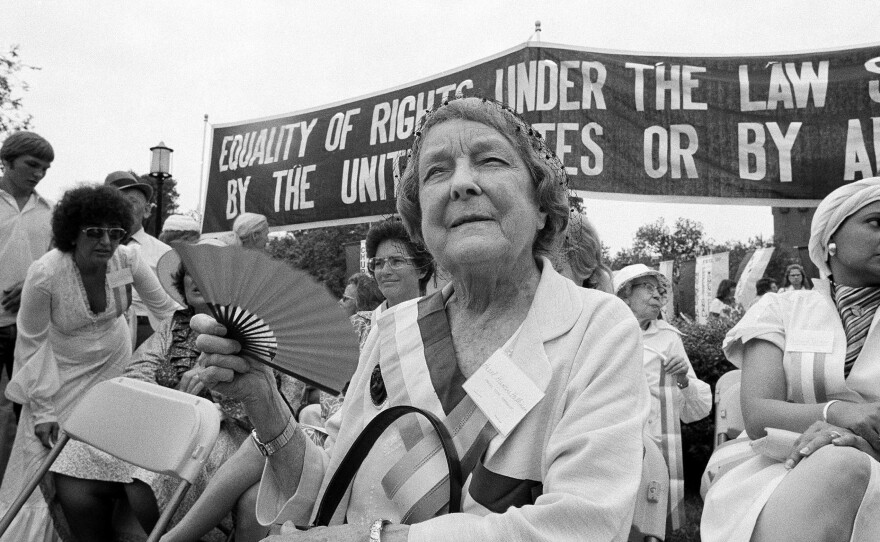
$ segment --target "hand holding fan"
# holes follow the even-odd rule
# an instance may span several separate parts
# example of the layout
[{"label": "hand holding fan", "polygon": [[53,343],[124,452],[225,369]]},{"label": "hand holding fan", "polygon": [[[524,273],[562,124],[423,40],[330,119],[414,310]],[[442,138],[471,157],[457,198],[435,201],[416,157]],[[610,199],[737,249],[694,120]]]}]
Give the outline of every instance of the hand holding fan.
[{"label": "hand holding fan", "polygon": [[304,272],[272,258],[265,252],[236,246],[221,247],[205,244],[174,244],[188,272],[192,277],[217,321],[226,327],[228,337],[241,343],[240,356],[266,364],[326,391],[337,394],[354,373],[359,356],[358,339],[349,321],[326,288]]}]

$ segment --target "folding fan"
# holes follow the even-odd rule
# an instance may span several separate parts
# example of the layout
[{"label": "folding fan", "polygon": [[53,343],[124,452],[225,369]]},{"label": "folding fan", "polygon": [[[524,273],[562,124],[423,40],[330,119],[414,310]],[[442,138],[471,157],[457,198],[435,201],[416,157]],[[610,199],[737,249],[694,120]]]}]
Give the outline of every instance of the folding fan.
[{"label": "folding fan", "polygon": [[348,319],[328,290],[306,273],[274,259],[264,252],[236,246],[221,247],[205,244],[175,244],[175,247],[217,321],[227,328],[227,336],[241,344],[240,356],[266,364],[326,391],[338,393],[352,376],[357,364],[359,353],[357,337]]}]

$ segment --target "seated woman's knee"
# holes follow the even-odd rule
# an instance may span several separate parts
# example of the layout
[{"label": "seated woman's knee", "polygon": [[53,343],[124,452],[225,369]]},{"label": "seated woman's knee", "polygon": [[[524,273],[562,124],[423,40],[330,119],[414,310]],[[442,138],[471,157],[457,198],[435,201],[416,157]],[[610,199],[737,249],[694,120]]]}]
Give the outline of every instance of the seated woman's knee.
[{"label": "seated woman's knee", "polygon": [[813,470],[818,474],[826,478],[827,488],[831,490],[837,489],[846,492],[857,491],[862,495],[866,489],[871,470],[870,457],[863,452],[855,448],[829,445],[821,448],[815,452],[808,458],[803,461],[803,467],[807,467]]}]

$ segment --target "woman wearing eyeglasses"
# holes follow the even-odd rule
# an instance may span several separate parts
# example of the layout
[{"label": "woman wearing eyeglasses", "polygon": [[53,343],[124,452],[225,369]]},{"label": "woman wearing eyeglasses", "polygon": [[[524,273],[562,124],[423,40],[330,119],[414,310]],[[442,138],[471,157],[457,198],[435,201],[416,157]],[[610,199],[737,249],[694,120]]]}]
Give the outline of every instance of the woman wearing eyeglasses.
[{"label": "woman wearing eyeglasses", "polygon": [[402,222],[395,219],[390,219],[374,225],[368,232],[366,240],[366,250],[368,258],[368,269],[375,278],[379,288],[387,300],[379,308],[380,312],[405,301],[419,297],[423,294],[428,281],[433,273],[433,261],[430,254],[423,248],[413,242],[408,235]]},{"label": "woman wearing eyeglasses", "polygon": [[[4,513],[58,438],[59,427],[85,391],[96,383],[121,375],[131,358],[131,343],[124,315],[131,302],[132,286],[156,315],[171,316],[176,306],[136,250],[118,246],[134,223],[127,202],[117,189],[103,186],[82,186],[66,192],[52,215],[52,229],[55,248],[29,267],[17,321],[19,331],[15,351],[15,374],[6,391],[8,397],[24,405],[10,461],[0,492],[0,514]],[[132,479],[127,469],[109,456],[80,442],[70,441],[50,471],[56,497],[72,533],[80,540],[109,540],[112,534],[110,516],[117,497],[126,494],[134,509],[146,498],[152,499],[150,486]],[[57,540],[44,497],[35,491],[6,535],[9,540]],[[155,506],[138,518],[148,529],[158,516]]]},{"label": "woman wearing eyeglasses", "polygon": [[684,511],[682,504],[684,493],[682,454],[679,421],[689,423],[697,421],[709,415],[712,405],[712,393],[709,385],[698,379],[688,358],[678,330],[667,322],[658,318],[671,284],[664,275],[642,264],[626,266],[614,275],[614,291],[630,307],[642,330],[644,353],[644,368],[651,396],[651,409],[646,428],[647,433],[659,447],[666,460],[670,475],[669,524],[676,531],[682,524]]}]

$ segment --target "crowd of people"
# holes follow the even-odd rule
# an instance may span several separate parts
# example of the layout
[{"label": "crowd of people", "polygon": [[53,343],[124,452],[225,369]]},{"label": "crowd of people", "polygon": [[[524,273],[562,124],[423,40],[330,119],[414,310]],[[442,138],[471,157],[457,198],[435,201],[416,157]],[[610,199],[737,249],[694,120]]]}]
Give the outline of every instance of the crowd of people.
[{"label": "crowd of people", "polygon": [[[15,132],[2,143],[0,190],[0,348],[8,398],[18,406],[17,428],[0,490],[2,515],[55,443],[76,400],[96,382],[125,375],[214,401],[222,414],[220,437],[163,541],[225,540],[233,528],[236,541],[260,540],[272,533],[291,541],[516,540],[626,540],[630,534],[646,446],[660,449],[669,474],[668,528],[677,529],[683,524],[684,474],[680,424],[704,419],[712,409],[712,390],[695,374],[679,332],[662,314],[673,286],[665,275],[641,263],[610,271],[595,226],[571,208],[566,172],[540,135],[507,106],[490,100],[459,97],[424,115],[397,190],[397,217],[375,223],[366,235],[366,271],[351,275],[339,303],[339,318],[348,317],[362,347],[357,368],[341,395],[329,394],[238,354],[239,346],[211,316],[203,295],[170,243],[204,243],[265,250],[270,226],[265,216],[243,212],[227,237],[203,239],[198,221],[182,214],[168,217],[157,239],[142,229],[153,210],[153,188],[128,171],[111,172],[102,184],[73,187],[53,206],[34,190],[55,157],[50,143],[33,132]],[[875,260],[880,238],[880,177],[847,184],[824,199],[813,220],[809,254],[822,275],[811,281],[800,264],[788,265],[779,290],[769,277],[757,281],[757,297],[724,341],[725,355],[742,370],[743,436],[717,448],[706,471],[711,480],[701,524],[703,540],[870,540],[878,525],[880,439],[877,334],[871,325],[880,302],[880,267]],[[143,530],[149,532],[170,499],[170,481],[74,440],[67,445],[1,540],[114,540],[113,515],[124,500]],[[413,406],[445,425],[459,461],[451,474],[431,426],[408,416],[391,423],[355,473],[342,462],[377,416],[396,406]],[[724,280],[709,307],[710,318],[731,318],[737,310],[734,281]],[[324,511],[322,503],[337,488],[332,480],[347,473],[353,478],[335,510]],[[305,530],[320,515],[330,524]]]}]

